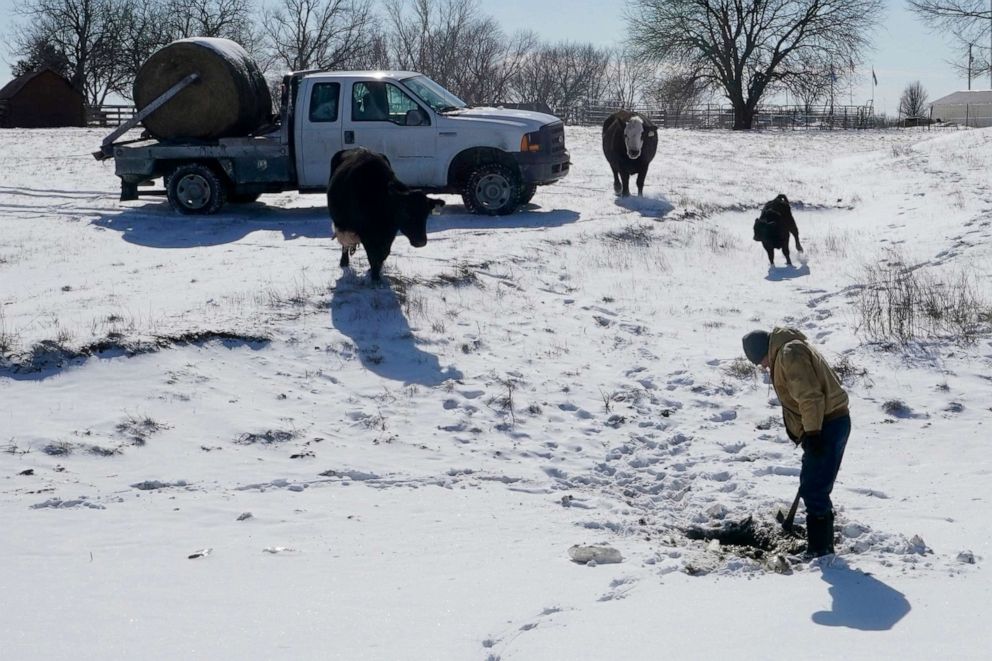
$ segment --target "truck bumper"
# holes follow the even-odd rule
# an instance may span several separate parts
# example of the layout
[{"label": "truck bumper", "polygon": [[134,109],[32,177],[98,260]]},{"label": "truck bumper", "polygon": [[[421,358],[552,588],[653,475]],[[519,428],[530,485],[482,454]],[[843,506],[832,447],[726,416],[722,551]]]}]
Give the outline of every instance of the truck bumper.
[{"label": "truck bumper", "polygon": [[570,165],[570,154],[566,149],[551,155],[526,153],[513,154],[519,167],[523,183],[527,185],[543,185],[552,183],[564,177],[569,173]]}]

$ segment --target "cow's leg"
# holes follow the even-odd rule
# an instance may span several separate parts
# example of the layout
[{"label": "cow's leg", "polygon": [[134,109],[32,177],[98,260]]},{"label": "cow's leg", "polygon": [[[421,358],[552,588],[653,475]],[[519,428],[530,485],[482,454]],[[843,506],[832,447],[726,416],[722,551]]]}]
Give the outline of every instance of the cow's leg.
[{"label": "cow's leg", "polygon": [[378,244],[367,243],[363,242],[363,246],[365,249],[370,263],[371,279],[378,283],[381,279],[381,274],[384,262],[390,253],[390,243]]},{"label": "cow's leg", "polygon": [[647,171],[646,167],[639,172],[637,176],[636,183],[638,191],[638,196],[643,196],[643,189]]},{"label": "cow's leg", "polygon": [[621,196],[626,197],[630,195],[629,186],[630,175],[626,172],[621,172],[621,177],[622,183]]},{"label": "cow's leg", "polygon": [[771,265],[774,266],[774,248],[767,244],[763,244],[766,251]]},{"label": "cow's leg", "polygon": [[614,181],[614,191],[617,196],[621,193],[621,184],[618,171],[616,168],[611,165]]},{"label": "cow's leg", "polygon": [[340,267],[344,268],[348,267],[350,263],[349,257],[350,251],[348,246],[342,246],[342,253],[340,261]]},{"label": "cow's leg", "polygon": [[794,224],[791,231],[795,241],[797,251],[802,252],[804,251],[801,245],[799,236],[798,229]]},{"label": "cow's leg", "polygon": [[789,248],[788,237],[786,237],[786,241],[783,244],[782,251],[785,257],[787,265],[791,266],[793,265],[791,261]]}]

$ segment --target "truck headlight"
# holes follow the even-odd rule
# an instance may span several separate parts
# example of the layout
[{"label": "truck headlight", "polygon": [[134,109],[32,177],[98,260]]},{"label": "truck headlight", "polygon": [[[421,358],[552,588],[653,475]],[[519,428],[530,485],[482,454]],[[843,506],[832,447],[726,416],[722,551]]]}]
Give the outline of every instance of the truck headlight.
[{"label": "truck headlight", "polygon": [[527,133],[522,137],[520,145],[520,152],[539,152],[541,149],[541,136],[539,131],[537,132]]}]

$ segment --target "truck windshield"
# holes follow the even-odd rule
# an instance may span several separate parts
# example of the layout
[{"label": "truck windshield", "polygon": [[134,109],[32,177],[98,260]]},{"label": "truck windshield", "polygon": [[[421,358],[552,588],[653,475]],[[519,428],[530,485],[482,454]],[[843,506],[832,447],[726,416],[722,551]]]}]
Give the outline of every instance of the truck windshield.
[{"label": "truck windshield", "polygon": [[458,110],[467,107],[466,103],[434,81],[425,76],[421,75],[408,78],[403,81],[412,92],[435,111],[441,113],[454,110]]}]

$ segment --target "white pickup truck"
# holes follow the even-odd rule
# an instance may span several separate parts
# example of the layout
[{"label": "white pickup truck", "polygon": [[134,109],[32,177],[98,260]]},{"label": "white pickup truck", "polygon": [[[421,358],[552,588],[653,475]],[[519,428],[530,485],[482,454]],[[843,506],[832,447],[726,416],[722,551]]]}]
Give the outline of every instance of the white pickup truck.
[{"label": "white pickup truck", "polygon": [[[492,215],[508,214],[531,199],[538,186],[552,183],[568,174],[570,164],[562,122],[553,115],[505,108],[471,107],[432,80],[415,72],[298,72],[284,77],[280,112],[271,125],[246,136],[203,140],[154,140],[146,136],[134,141],[114,142],[195,79],[190,75],[136,115],[136,119],[107,137],[94,157],[115,160],[115,171],[122,181],[122,200],[135,200],[140,195],[166,195],[173,208],[181,214],[213,214],[226,203],[252,202],[263,193],[297,190],[304,193],[325,193],[332,156],[340,151],[361,146],[385,155],[402,182],[429,192],[461,194],[468,211]],[[162,177],[165,190],[140,190]]]}]

